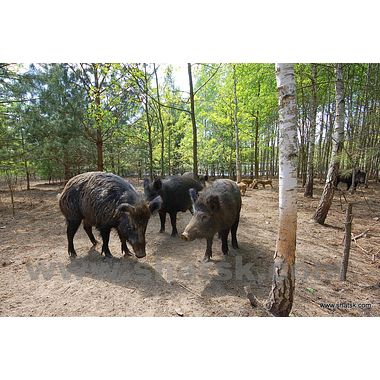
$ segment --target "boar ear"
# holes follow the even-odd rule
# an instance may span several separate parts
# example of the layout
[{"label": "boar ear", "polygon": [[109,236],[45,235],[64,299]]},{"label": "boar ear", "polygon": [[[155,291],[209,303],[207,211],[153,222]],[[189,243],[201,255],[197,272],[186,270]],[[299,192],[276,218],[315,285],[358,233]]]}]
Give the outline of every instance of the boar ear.
[{"label": "boar ear", "polygon": [[161,196],[157,196],[150,202],[149,202],[148,206],[152,215],[160,209],[162,204],[162,200]]},{"label": "boar ear", "polygon": [[156,179],[153,183],[153,188],[157,191],[161,190],[162,188],[162,182],[160,178]]},{"label": "boar ear", "polygon": [[194,204],[198,198],[198,195],[195,189],[194,188],[190,188],[192,189],[189,189],[190,199],[191,197],[192,204]]},{"label": "boar ear", "polygon": [[144,189],[147,188],[150,182],[148,179],[144,179],[143,185]]},{"label": "boar ear", "polygon": [[218,196],[214,196],[210,198],[209,203],[210,206],[212,211],[214,212],[218,212],[220,209],[220,205]]},{"label": "boar ear", "polygon": [[128,203],[123,203],[118,206],[118,212],[121,213],[123,212],[129,214],[133,213],[133,212],[135,209],[136,208],[132,205]]}]

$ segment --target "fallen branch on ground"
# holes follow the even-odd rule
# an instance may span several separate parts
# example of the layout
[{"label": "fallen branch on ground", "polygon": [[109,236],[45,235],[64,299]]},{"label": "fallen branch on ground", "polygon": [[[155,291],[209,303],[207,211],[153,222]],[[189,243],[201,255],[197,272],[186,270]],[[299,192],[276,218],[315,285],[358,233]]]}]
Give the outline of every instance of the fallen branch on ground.
[{"label": "fallen branch on ground", "polygon": [[205,297],[199,294],[187,287],[181,283],[179,282],[175,282],[179,285],[186,290],[197,296],[202,298],[205,299]]},{"label": "fallen branch on ground", "polygon": [[364,237],[365,234],[371,230],[369,229],[366,230],[362,233],[356,236],[351,238],[351,240],[356,242],[356,240],[361,238]]}]

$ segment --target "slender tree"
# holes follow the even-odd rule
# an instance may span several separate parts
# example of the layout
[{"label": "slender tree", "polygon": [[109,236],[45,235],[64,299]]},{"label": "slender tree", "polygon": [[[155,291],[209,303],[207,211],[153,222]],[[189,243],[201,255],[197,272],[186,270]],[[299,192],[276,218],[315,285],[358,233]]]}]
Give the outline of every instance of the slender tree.
[{"label": "slender tree", "polygon": [[194,98],[193,81],[192,74],[191,65],[192,64],[188,63],[188,70],[189,80],[190,94],[191,116],[193,135],[193,168],[194,178],[197,179],[198,177],[198,169],[197,148],[197,129],[195,115],[195,107]]},{"label": "slender tree", "polygon": [[234,116],[235,134],[236,156],[236,181],[239,182],[241,181],[241,170],[240,153],[239,132],[238,120],[237,116],[238,110],[238,105],[236,89],[236,68],[234,64],[233,67],[233,77],[234,99]]},{"label": "slender tree", "polygon": [[278,235],[274,260],[274,270],[272,288],[269,298],[265,306],[270,312],[276,316],[288,316],[291,310],[294,296],[295,280],[295,271],[294,267],[295,261],[296,238],[297,222],[297,99],[295,78],[293,64],[282,64],[280,63],[276,65],[276,73],[279,102],[280,130],[279,147],[279,224]]},{"label": "slender tree", "polygon": [[344,113],[345,109],[345,104],[343,80],[343,72],[341,63],[334,64],[336,99],[336,110],[332,152],[330,162],[328,173],[324,189],[319,204],[315,213],[313,219],[320,224],[324,224],[334,196],[335,188],[340,162],[340,154],[342,150],[344,142],[344,123],[345,117]]},{"label": "slender tree", "polygon": [[153,181],[153,149],[152,136],[152,132],[151,119],[149,111],[149,97],[148,82],[148,78],[147,74],[146,65],[144,65],[144,76],[145,80],[144,82],[145,102],[145,112],[147,121],[148,131],[148,135],[149,157],[149,170],[150,180]]},{"label": "slender tree", "polygon": [[306,197],[312,197],[313,195],[314,164],[315,138],[316,130],[317,99],[316,90],[316,83],[317,75],[316,64],[312,62],[311,67],[311,95],[310,118],[309,145],[308,155],[307,170],[307,176],[304,195]]},{"label": "slender tree", "polygon": [[161,176],[164,177],[165,171],[164,159],[165,139],[165,132],[164,125],[161,112],[161,108],[160,95],[158,78],[156,64],[155,66],[155,63],[153,64],[156,83],[157,100],[158,112],[158,116],[161,132],[161,160],[160,158],[161,164]]}]

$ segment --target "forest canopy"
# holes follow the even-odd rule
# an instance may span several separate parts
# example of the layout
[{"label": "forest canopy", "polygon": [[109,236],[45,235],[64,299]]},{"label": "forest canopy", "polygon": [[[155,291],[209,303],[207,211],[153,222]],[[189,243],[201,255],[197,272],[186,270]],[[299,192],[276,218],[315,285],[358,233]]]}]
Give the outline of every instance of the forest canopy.
[{"label": "forest canopy", "polygon": [[[151,177],[178,174],[193,170],[196,161],[198,172],[214,176],[236,178],[238,172],[245,176],[258,177],[272,177],[278,175],[278,149],[279,123],[275,65],[259,63],[199,63],[190,65],[193,92],[178,86],[173,65],[156,63],[37,63],[28,65],[2,62],[0,69],[0,177],[5,178],[37,178],[62,181],[82,172],[96,170],[108,171],[123,176]],[[348,169],[357,168],[367,170],[370,177],[378,180],[379,162],[379,63],[347,63],[342,65],[345,103],[344,145],[340,158],[340,167]],[[335,115],[334,63],[303,64],[294,64],[297,88],[298,110],[298,175],[305,182],[310,143],[316,143],[313,157],[314,173],[321,178],[326,177],[332,146]]]}]

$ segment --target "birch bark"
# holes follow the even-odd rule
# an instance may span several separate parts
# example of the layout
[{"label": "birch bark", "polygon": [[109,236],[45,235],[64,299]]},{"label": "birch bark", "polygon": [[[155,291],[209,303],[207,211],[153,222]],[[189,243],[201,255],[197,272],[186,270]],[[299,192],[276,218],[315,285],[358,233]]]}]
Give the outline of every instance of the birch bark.
[{"label": "birch bark", "polygon": [[297,219],[297,102],[295,78],[293,64],[280,63],[276,65],[276,74],[279,103],[280,126],[279,147],[279,225],[275,256],[274,257],[274,270],[272,288],[269,298],[265,305],[270,312],[276,316],[288,316],[291,310],[294,296],[295,278],[294,272],[296,241]]},{"label": "birch bark", "polygon": [[319,204],[315,213],[313,219],[320,224],[324,224],[326,218],[332,202],[335,190],[335,186],[340,164],[340,154],[342,150],[344,141],[345,104],[343,80],[342,63],[334,63],[336,97],[336,112],[332,151],[328,173],[324,189]]}]

